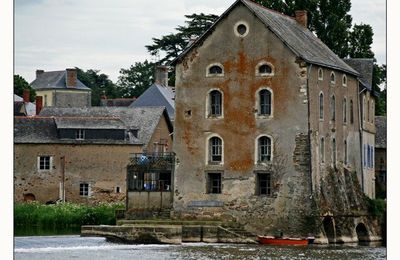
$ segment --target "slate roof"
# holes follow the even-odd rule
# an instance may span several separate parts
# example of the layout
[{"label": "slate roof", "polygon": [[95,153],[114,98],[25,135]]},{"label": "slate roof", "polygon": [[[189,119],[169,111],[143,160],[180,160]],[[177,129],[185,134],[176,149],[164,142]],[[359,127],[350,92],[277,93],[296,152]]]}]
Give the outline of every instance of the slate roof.
[{"label": "slate roof", "polygon": [[[164,107],[136,107],[132,108],[126,107],[100,107],[70,108],[66,108],[44,107],[40,113],[40,116],[55,117],[55,118],[66,117],[71,117],[88,118],[89,121],[97,117],[119,119],[127,129],[138,129],[138,141],[146,147],[149,142],[151,137],[156,129],[158,123],[163,115],[166,117],[167,123],[172,133],[172,124],[170,123],[168,115]],[[106,123],[117,122],[110,120]]]},{"label": "slate roof", "polygon": [[171,120],[175,119],[174,118],[175,108],[175,95],[174,91],[172,87],[166,87],[155,83],[151,86],[137,99],[129,107],[136,107],[159,106],[164,106],[166,109]]},{"label": "slate roof", "polygon": [[237,0],[234,4],[225,11],[213,25],[188,48],[180,55],[169,64],[174,65],[179,61],[193,48],[203,41],[215,28],[221,19],[227,16],[232,9],[241,3],[245,6],[264,23],[266,27],[270,30],[296,55],[309,63],[343,71],[354,75],[358,76],[358,72],[344,62],[319,39],[310,31],[302,26],[293,18],[262,6],[249,0]]},{"label": "slate roof", "polygon": [[[44,72],[37,76],[37,78],[29,84],[36,90],[47,89],[67,89],[66,82],[66,70],[62,70],[64,71],[52,71]],[[91,89],[89,88],[85,85],[78,79],[77,80],[77,86],[73,88],[68,88],[69,89],[73,90],[73,89],[90,91]]]},{"label": "slate roof", "polygon": [[126,129],[125,125],[119,118],[107,117],[89,117],[91,118],[85,117],[58,117],[54,119],[58,129]]},{"label": "slate roof", "polygon": [[375,140],[375,144],[376,148],[385,148],[386,150],[387,136],[387,120],[386,116],[375,116],[375,123],[376,129]]},{"label": "slate roof", "polygon": [[115,106],[120,107],[118,106],[126,107],[130,106],[136,99],[137,98],[116,98],[114,99],[101,99],[100,102],[101,106]]},{"label": "slate roof", "polygon": [[359,79],[362,85],[370,91],[372,90],[372,86],[373,68],[373,59],[359,58],[352,58],[350,59],[344,59],[342,60],[348,64],[348,65],[352,67],[360,73]]},{"label": "slate roof", "polygon": [[53,118],[45,117],[14,117],[14,143],[55,143],[59,142],[57,134],[56,126]]}]

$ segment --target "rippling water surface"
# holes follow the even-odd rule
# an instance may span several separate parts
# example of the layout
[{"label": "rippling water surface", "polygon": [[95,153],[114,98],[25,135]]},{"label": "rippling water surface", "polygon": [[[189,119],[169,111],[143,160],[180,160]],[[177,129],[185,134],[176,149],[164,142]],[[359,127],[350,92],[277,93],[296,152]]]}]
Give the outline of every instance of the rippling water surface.
[{"label": "rippling water surface", "polygon": [[42,260],[51,259],[57,260],[62,259],[138,259],[142,260],[175,259],[191,259],[195,260],[218,259],[298,259],[306,260],[311,259],[350,259],[355,260],[359,259],[366,260],[386,259],[386,248],[378,246],[341,245],[339,246],[320,246],[314,245],[306,247],[300,246],[283,247],[279,246],[249,245],[223,244],[188,243],[180,245],[128,245],[116,244],[108,242],[103,238],[91,238],[75,236],[43,236],[41,237],[16,237],[15,242],[14,255],[16,260],[21,260],[25,259],[34,260],[38,259]]}]

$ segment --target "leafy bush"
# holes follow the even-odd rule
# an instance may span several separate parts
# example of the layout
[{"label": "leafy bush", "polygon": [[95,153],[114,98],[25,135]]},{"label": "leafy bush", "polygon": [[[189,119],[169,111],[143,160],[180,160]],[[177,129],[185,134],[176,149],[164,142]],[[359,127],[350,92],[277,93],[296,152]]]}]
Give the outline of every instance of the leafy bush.
[{"label": "leafy bush", "polygon": [[368,206],[369,213],[376,216],[381,217],[383,216],[385,211],[386,211],[386,201],[382,199],[371,199],[367,198]]},{"label": "leafy bush", "polygon": [[16,203],[14,206],[14,222],[15,226],[20,226],[57,227],[77,226],[86,225],[98,225],[102,224],[107,225],[111,225],[115,224],[115,210],[124,208],[124,203],[105,203],[95,206],[91,206],[69,203],[63,203],[51,205],[46,205],[35,202],[30,203]]}]

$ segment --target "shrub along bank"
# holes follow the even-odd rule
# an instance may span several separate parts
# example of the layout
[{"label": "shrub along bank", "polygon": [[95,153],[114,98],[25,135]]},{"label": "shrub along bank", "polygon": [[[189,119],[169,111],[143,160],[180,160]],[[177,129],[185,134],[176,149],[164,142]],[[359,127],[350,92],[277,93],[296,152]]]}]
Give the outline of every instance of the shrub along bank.
[{"label": "shrub along bank", "polygon": [[87,225],[116,225],[115,214],[115,209],[124,209],[125,205],[122,203],[105,203],[94,206],[68,203],[63,203],[48,205],[41,204],[36,202],[29,203],[18,203],[14,204],[14,227],[37,227],[54,228]]}]

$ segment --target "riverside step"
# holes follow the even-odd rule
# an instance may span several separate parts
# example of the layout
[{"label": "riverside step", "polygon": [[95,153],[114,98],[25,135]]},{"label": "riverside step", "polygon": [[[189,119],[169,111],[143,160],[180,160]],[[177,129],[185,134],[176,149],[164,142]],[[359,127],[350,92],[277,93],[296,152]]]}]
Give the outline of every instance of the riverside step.
[{"label": "riverside step", "polygon": [[119,220],[117,221],[117,225],[121,226],[126,225],[147,224],[154,225],[185,225],[192,226],[196,225],[205,226],[219,226],[223,223],[220,221],[192,221],[172,220],[162,220],[164,219],[150,220],[152,219],[143,220],[137,219],[139,220]]}]

